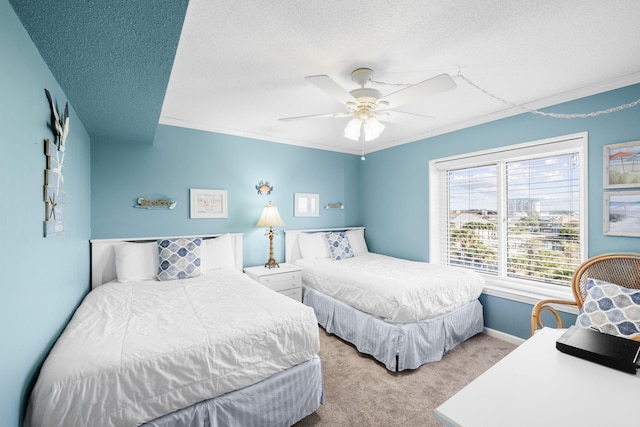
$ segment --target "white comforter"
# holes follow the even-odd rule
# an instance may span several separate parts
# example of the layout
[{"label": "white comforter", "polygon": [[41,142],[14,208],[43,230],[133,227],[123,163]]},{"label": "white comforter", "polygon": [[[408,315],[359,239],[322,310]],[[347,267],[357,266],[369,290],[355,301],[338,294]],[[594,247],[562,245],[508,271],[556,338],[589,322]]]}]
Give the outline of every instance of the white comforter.
[{"label": "white comforter", "polygon": [[186,406],[257,382],[275,373],[308,360],[320,350],[317,323],[312,309],[272,291],[253,281],[238,271],[229,269],[212,272],[197,278],[164,282],[111,283],[99,287],[87,295],[45,361],[30,400],[25,426],[134,426]]},{"label": "white comforter", "polygon": [[483,288],[484,280],[478,273],[465,269],[405,260],[372,253],[361,253],[351,258],[335,261],[328,258],[318,259],[301,259],[296,261],[297,265],[303,268],[303,284],[343,302],[359,310],[381,318],[387,322],[406,323],[432,318],[462,306],[478,298]]}]

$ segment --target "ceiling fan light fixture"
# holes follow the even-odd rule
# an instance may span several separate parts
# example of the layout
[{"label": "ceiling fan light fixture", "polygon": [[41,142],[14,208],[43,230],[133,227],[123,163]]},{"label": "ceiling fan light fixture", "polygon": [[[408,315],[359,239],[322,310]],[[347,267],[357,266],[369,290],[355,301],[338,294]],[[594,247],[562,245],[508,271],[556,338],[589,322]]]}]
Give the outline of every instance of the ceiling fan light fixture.
[{"label": "ceiling fan light fixture", "polygon": [[369,141],[378,138],[382,132],[386,128],[376,117],[371,117],[365,121],[364,128],[365,137],[365,141]]},{"label": "ceiling fan light fixture", "polygon": [[358,141],[360,136],[360,131],[362,123],[362,120],[358,118],[353,118],[355,119],[350,120],[344,130],[344,136],[349,139],[356,141]]},{"label": "ceiling fan light fixture", "polygon": [[[386,83],[373,81],[374,71],[369,68],[358,68],[351,73],[351,79],[361,87],[348,91],[327,75],[315,75],[304,77],[307,81],[337,100],[346,108],[344,112],[284,118],[279,120],[287,121],[310,118],[329,117],[352,117],[344,130],[344,137],[352,140],[361,142],[373,140],[379,137],[386,127],[377,118],[385,119],[389,114],[389,108],[396,108],[407,103],[413,102],[455,88],[456,84],[448,74],[442,74],[404,88],[383,96],[377,89],[367,86],[367,83]],[[404,112],[395,110],[398,114]],[[420,114],[406,113],[420,116]]]},{"label": "ceiling fan light fixture", "polygon": [[365,119],[357,118],[350,120],[344,130],[344,136],[349,139],[356,141],[360,140],[361,132],[362,130],[364,133],[364,140],[367,141],[373,140],[379,137],[385,127],[376,117],[370,117]]}]

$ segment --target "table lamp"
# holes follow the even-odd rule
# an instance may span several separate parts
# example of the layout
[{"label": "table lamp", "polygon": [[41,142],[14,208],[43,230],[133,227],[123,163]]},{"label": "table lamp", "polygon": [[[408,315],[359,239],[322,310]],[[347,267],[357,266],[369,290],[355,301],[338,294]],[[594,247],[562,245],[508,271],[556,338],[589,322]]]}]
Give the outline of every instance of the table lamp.
[{"label": "table lamp", "polygon": [[273,241],[274,235],[278,234],[273,230],[273,226],[283,226],[284,224],[279,214],[276,206],[273,206],[270,201],[268,205],[264,206],[262,214],[256,226],[260,227],[267,226],[270,228],[264,234],[269,237],[270,244],[269,251],[269,258],[267,262],[264,266],[267,268],[279,267],[279,264],[274,260]]}]

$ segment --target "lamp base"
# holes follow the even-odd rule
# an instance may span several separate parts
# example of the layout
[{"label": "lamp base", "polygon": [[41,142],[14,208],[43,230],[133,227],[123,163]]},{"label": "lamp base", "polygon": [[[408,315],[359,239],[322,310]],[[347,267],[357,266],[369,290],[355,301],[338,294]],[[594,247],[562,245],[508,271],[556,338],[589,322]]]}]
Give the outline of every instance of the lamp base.
[{"label": "lamp base", "polygon": [[280,267],[278,263],[276,262],[274,258],[270,258],[264,266],[266,268],[278,268]]}]

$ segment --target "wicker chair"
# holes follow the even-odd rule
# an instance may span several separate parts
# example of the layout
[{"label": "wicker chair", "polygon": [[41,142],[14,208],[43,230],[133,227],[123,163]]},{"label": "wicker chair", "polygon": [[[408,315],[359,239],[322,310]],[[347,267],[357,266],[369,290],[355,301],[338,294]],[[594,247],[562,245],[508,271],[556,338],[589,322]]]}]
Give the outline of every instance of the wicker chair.
[{"label": "wicker chair", "polygon": [[588,278],[599,279],[632,289],[640,289],[640,253],[615,253],[596,256],[583,262],[574,273],[571,282],[571,286],[575,301],[559,300],[542,300],[535,304],[532,311],[531,322],[532,336],[539,327],[543,327],[541,320],[541,315],[544,310],[550,311],[555,317],[558,329],[563,327],[561,317],[552,304],[576,305],[578,309],[582,308],[587,292],[586,288]]}]

